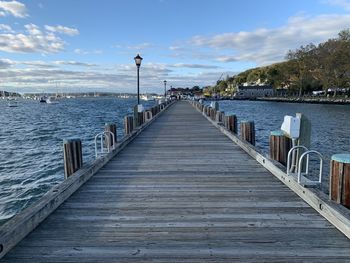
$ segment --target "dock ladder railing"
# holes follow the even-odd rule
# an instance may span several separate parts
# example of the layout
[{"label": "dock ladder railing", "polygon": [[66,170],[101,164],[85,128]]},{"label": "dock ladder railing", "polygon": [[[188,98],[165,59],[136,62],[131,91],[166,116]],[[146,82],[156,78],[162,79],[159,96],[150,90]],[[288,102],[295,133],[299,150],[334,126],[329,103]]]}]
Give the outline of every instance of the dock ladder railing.
[{"label": "dock ladder railing", "polygon": [[[111,151],[115,149],[116,144],[115,140],[115,136],[112,132],[108,131],[103,131],[105,132],[98,133],[95,137],[95,157],[98,158],[100,154],[101,155],[107,154],[111,152]],[[100,141],[100,147],[98,147],[98,141]],[[111,139],[112,136],[112,147],[110,141]]]},{"label": "dock ladder railing", "polygon": [[[319,152],[314,150],[310,150],[304,146],[296,146],[292,147],[288,153],[287,160],[287,175],[296,178],[297,182],[302,185],[306,187],[311,187],[319,185],[322,183],[323,163],[323,156]],[[308,179],[310,178],[305,177],[309,175],[309,169],[310,155],[316,155],[319,159],[319,175],[317,181]],[[300,159],[298,157],[300,148],[306,151],[300,155]],[[304,160],[306,156],[306,162],[304,172],[303,170]]]}]

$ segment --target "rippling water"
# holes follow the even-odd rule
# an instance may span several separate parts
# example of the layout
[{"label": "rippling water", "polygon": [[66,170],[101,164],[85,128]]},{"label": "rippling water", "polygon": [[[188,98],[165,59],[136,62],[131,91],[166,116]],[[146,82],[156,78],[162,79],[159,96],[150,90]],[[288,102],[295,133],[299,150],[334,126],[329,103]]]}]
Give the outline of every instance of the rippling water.
[{"label": "rippling water", "polygon": [[[132,108],[137,102],[132,99],[102,98],[62,99],[58,104],[47,104],[34,101],[20,101],[17,107],[8,107],[6,101],[0,100],[0,199],[0,223],[9,218],[40,197],[54,185],[62,181],[64,177],[63,166],[63,156],[62,145],[63,139],[71,137],[82,138],[84,163],[94,158],[94,136],[103,130],[105,122],[112,122],[117,123],[119,139],[123,134],[123,117],[132,113]],[[153,102],[142,103],[149,107]]]},{"label": "rippling water", "polygon": [[[84,162],[94,159],[94,136],[102,131],[106,122],[115,122],[118,126],[118,137],[123,136],[123,116],[132,113],[132,106],[136,104],[136,100],[130,100],[111,98],[85,98],[81,99],[61,100],[59,104],[41,104],[35,101],[21,101],[18,108],[9,108],[4,100],[0,102],[0,224],[31,203],[36,200],[54,185],[60,183],[64,179],[62,143],[64,138],[77,137],[82,138]],[[297,112],[303,112],[312,122],[312,148],[318,150],[326,157],[325,175],[328,175],[330,156],[335,153],[350,152],[349,134],[350,130],[350,105],[338,105],[304,104],[248,101],[220,101],[220,110],[224,110],[226,114],[237,114],[238,122],[242,120],[254,120],[256,128],[256,144],[264,153],[268,153],[269,134],[271,130],[279,129],[283,120],[284,115],[293,115]],[[143,103],[147,107],[152,106],[153,102]]]}]

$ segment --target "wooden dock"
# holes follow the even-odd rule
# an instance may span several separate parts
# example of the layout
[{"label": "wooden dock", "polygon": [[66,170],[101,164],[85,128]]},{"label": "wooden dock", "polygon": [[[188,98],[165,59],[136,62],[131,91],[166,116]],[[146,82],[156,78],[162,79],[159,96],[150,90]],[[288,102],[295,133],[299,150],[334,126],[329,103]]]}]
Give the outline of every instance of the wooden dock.
[{"label": "wooden dock", "polygon": [[350,240],[305,202],[215,127],[187,102],[177,102],[167,110],[65,202],[41,224],[0,260],[0,262],[200,262],[350,262]]}]

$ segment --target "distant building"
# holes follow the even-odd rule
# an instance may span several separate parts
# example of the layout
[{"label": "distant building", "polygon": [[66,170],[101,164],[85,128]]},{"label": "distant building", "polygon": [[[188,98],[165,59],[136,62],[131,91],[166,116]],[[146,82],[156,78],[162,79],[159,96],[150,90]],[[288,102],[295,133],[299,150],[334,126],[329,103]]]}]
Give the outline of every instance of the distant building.
[{"label": "distant building", "polygon": [[239,85],[241,86],[237,86],[237,90],[235,94],[235,97],[238,98],[248,98],[266,97],[270,97],[274,95],[274,88],[268,85],[255,85],[247,86]]}]

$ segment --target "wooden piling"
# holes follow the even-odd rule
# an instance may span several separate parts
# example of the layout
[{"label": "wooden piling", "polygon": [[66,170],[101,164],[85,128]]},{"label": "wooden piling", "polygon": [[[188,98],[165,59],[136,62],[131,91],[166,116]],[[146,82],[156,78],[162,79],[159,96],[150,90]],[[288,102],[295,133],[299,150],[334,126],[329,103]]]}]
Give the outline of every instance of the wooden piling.
[{"label": "wooden piling", "polygon": [[82,152],[82,144],[80,139],[65,139],[63,142],[64,161],[64,165],[65,179],[66,179],[82,167],[83,163]]},{"label": "wooden piling", "polygon": [[[106,132],[110,132],[114,135],[115,143],[117,142],[117,125],[114,123],[105,123],[105,130]],[[112,147],[113,147],[113,139],[111,134],[108,134],[109,138],[109,146]]]},{"label": "wooden piling", "polygon": [[255,145],[255,126],[253,121],[242,121],[240,124],[240,128],[241,136],[242,140],[244,140],[248,142],[253,145]]},{"label": "wooden piling", "polygon": [[124,119],[124,127],[125,133],[126,135],[130,134],[133,130],[133,122],[134,124],[133,117],[131,116],[125,116]]},{"label": "wooden piling", "polygon": [[288,138],[281,130],[271,131],[270,136],[269,142],[270,148],[270,158],[279,162],[285,166],[286,166],[287,162],[287,158],[289,150],[292,148],[292,139]]},{"label": "wooden piling", "polygon": [[214,108],[210,108],[209,113],[210,118],[214,121],[216,116],[216,110]]},{"label": "wooden piling", "polygon": [[225,116],[225,125],[226,129],[232,132],[233,133],[237,134],[237,119],[236,115],[228,115],[230,116]]},{"label": "wooden piling", "polygon": [[220,123],[224,123],[225,119],[225,112],[224,111],[220,111],[219,117],[219,121]]},{"label": "wooden piling", "polygon": [[222,114],[218,111],[217,110],[215,117],[215,121],[218,123],[220,123],[220,114]]},{"label": "wooden piling", "polygon": [[224,122],[224,118],[225,116],[224,111],[216,111],[215,120],[217,123],[222,123]]},{"label": "wooden piling", "polygon": [[350,154],[336,154],[331,157],[330,178],[330,199],[350,209]]},{"label": "wooden piling", "polygon": [[139,118],[138,105],[135,105],[133,109],[133,128],[136,129],[139,125]]},{"label": "wooden piling", "polygon": [[151,120],[153,116],[153,115],[151,110],[148,110],[144,112],[144,118],[145,122],[147,122]]},{"label": "wooden piling", "polygon": [[218,111],[219,109],[219,103],[217,101],[213,101],[211,104],[211,107],[215,109],[215,111]]}]

